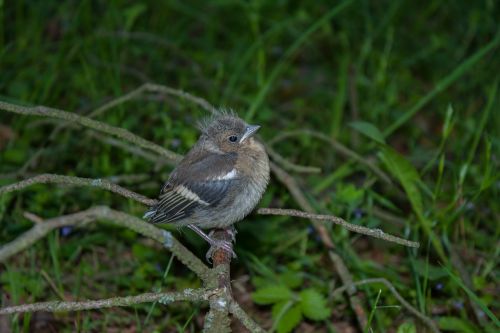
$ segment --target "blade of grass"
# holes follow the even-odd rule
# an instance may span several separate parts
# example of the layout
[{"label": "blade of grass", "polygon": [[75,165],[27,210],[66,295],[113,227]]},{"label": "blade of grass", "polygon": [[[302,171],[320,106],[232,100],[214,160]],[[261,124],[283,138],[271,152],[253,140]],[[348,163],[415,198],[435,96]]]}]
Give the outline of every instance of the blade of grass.
[{"label": "blade of grass", "polygon": [[481,309],[492,321],[496,326],[500,328],[500,321],[495,315],[480,299],[474,292],[465,286],[465,285],[460,278],[451,272],[449,268],[443,265],[444,270],[446,271],[453,281],[461,287],[467,294]]},{"label": "blade of grass", "polygon": [[[330,135],[335,138],[338,138],[340,131],[344,111],[347,98],[348,77],[350,61],[347,53],[340,59],[340,67],[337,80],[337,87],[335,97],[332,104],[332,112],[330,128]],[[343,44],[347,44],[343,38]],[[344,48],[348,49],[346,46]]]},{"label": "blade of grass", "polygon": [[[173,253],[170,257],[169,261],[164,272],[161,282],[160,287],[164,284],[162,283],[165,282],[171,268],[172,263],[173,263],[174,256]],[[153,303],[148,311],[147,315],[144,321],[143,326],[146,327],[150,318],[155,307],[158,302],[153,302]]]},{"label": "blade of grass", "polygon": [[184,333],[186,329],[189,324],[194,316],[197,312],[197,310],[194,310],[186,321],[184,325],[181,327],[180,332]]},{"label": "blade of grass", "polygon": [[[58,231],[50,234],[48,239],[50,256],[52,261],[53,267],[53,271],[56,282],[54,286],[59,291],[58,295],[61,297],[64,293],[61,276],[61,267],[59,259],[60,248],[59,243],[59,238],[57,233]],[[61,299],[64,300],[64,298]]]},{"label": "blade of grass", "polygon": [[474,129],[475,133],[471,147],[468,156],[467,161],[467,165],[471,165],[471,163],[475,155],[476,150],[482,135],[485,127],[490,115],[496,100],[499,82],[498,76],[492,87],[488,97],[488,102],[483,112],[480,120],[478,126]]},{"label": "blade of grass", "polygon": [[448,260],[439,238],[436,236],[431,222],[425,214],[423,199],[418,184],[423,182],[422,181],[417,171],[411,163],[396,151],[388,146],[384,146],[379,153],[379,157],[393,176],[399,180],[406,194],[414,212],[422,228],[431,241],[434,248],[442,261],[446,263]]},{"label": "blade of grass", "polygon": [[298,50],[303,43],[307,41],[311,34],[320,28],[327,22],[353,2],[353,0],[345,0],[333,8],[318,20],[303,33],[299,37],[286,51],[278,63],[273,69],[267,80],[254,99],[253,102],[247,112],[245,119],[248,123],[251,121],[256,111],[261,105],[268,93],[272,85],[278,76],[283,70],[293,54]]},{"label": "blade of grass", "polygon": [[364,330],[364,333],[367,333],[371,331],[371,323],[377,309],[377,305],[380,299],[381,293],[382,292],[381,289],[379,289],[375,302],[369,315],[368,321],[366,326]]},{"label": "blade of grass", "polygon": [[497,33],[494,39],[463,62],[449,74],[436,84],[436,86],[426,95],[422,98],[411,108],[407,111],[383,132],[384,136],[387,137],[403,125],[409,120],[421,109],[437,95],[448,87],[463,75],[469,71],[473,66],[493,49],[500,44],[500,33]]},{"label": "blade of grass", "polygon": [[227,84],[221,100],[222,105],[224,105],[226,101],[234,92],[234,88],[239,80],[255,52],[262,47],[263,44],[274,35],[290,25],[294,20],[294,18],[290,18],[273,26],[273,27],[264,32],[251,46],[246,48],[246,52],[244,54],[240,59],[235,68],[232,72],[232,74]]}]

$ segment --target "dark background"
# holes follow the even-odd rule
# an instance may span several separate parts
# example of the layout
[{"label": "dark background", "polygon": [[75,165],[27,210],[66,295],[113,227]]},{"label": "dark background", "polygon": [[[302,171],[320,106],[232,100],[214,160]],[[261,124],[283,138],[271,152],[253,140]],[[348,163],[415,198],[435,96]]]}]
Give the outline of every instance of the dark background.
[{"label": "dark background", "polygon": [[[260,133],[266,143],[289,133],[272,147],[291,162],[322,168],[322,174],[293,173],[316,212],[337,215],[353,223],[373,227],[422,242],[420,250],[412,250],[331,227],[331,236],[355,280],[383,277],[388,279],[409,303],[436,321],[442,329],[457,332],[494,331],[495,325],[487,315],[488,309],[498,315],[499,155],[499,32],[500,10],[496,1],[218,1],[0,1],[0,100],[26,105],[44,105],[87,115],[102,104],[149,82],[180,89],[201,97],[215,105],[234,109],[243,118],[262,126]],[[198,286],[199,281],[176,260],[164,277],[170,254],[131,232],[98,224],[85,229],[65,229],[55,233],[0,266],[0,283],[3,305],[61,299],[95,299],[146,292],[156,288],[175,290]],[[355,318],[345,298],[331,298],[331,291],[341,285],[309,220],[252,215],[239,225],[236,251],[240,258],[232,265],[235,290],[242,307],[267,329],[274,325],[280,333],[292,330],[276,317],[276,305],[263,305],[250,293],[270,287],[285,286],[298,295],[305,290],[315,290],[330,313],[319,320],[291,313],[285,322],[298,324],[297,332],[348,332],[357,330]],[[43,172],[94,178],[121,176],[119,184],[145,195],[154,197],[171,170],[113,145],[108,138],[77,126],[53,133],[58,121],[12,114],[0,110],[0,184],[7,184]],[[184,303],[167,307],[140,306],[79,313],[27,315],[0,319],[12,332],[45,331],[198,332],[203,321],[204,306]],[[99,116],[98,120],[126,129],[183,155],[197,139],[196,122],[208,114],[190,101],[146,93]],[[0,197],[0,245],[11,241],[33,225],[22,214],[29,212],[48,218],[102,204],[142,217],[145,207],[98,189],[40,185]],[[383,286],[368,284],[360,292],[374,332],[412,332],[424,330]],[[286,188],[274,178],[259,206],[299,208]],[[320,133],[360,155],[363,162],[338,153],[329,143],[297,130],[305,129]],[[178,231],[175,235],[202,258],[207,246],[189,231]],[[390,185],[365,165],[375,164],[392,178]],[[472,298],[454,277],[468,285]]]}]

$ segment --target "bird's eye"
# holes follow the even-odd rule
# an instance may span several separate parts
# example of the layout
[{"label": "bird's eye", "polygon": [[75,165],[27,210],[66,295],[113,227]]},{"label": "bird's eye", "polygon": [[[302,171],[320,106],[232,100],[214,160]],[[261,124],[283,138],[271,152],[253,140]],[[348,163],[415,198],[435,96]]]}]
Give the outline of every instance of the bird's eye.
[{"label": "bird's eye", "polygon": [[238,140],[238,137],[234,135],[233,135],[229,137],[229,141],[234,143],[235,142]]}]

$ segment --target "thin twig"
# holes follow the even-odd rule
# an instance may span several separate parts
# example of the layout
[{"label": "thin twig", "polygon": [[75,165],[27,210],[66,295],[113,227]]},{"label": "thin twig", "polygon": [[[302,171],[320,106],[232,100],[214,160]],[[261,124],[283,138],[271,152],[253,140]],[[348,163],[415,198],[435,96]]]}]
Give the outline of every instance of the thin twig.
[{"label": "thin twig", "polygon": [[348,286],[346,290],[351,308],[354,312],[360,328],[363,332],[368,325],[368,321],[364,307],[360,297],[358,297],[356,287],[352,286],[353,278],[341,256],[334,251],[329,249],[328,255],[335,268],[336,272],[340,278],[344,286]]},{"label": "thin twig", "polygon": [[435,333],[439,333],[440,331],[433,320],[420,312],[415,308],[401,296],[393,285],[387,279],[383,278],[371,278],[358,281],[354,282],[349,285],[345,285],[333,291],[332,297],[334,297],[339,294],[350,288],[361,285],[370,284],[381,283],[385,285],[388,289],[401,304],[405,308],[413,315],[420,320],[425,324]]},{"label": "thin twig", "polygon": [[89,113],[87,117],[92,118],[97,117],[103,113],[121,104],[123,104],[130,100],[132,100],[143,94],[143,93],[147,88],[148,84],[146,83],[131,91],[123,95],[113,99],[105,103],[93,111]]},{"label": "thin twig", "polygon": [[23,216],[30,221],[36,224],[42,223],[45,221],[42,218],[35,214],[28,212],[23,212]]},{"label": "thin twig", "polygon": [[[25,107],[3,102],[0,102],[0,108],[11,112],[51,117],[79,124],[107,134],[115,136],[123,140],[133,143],[142,148],[151,150],[155,153],[173,160],[180,159],[180,155],[171,152],[157,145],[120,128],[113,127],[97,121],[60,110],[43,107]],[[113,211],[106,207],[94,207],[85,212],[96,210],[90,215],[94,214],[98,216],[85,216],[74,224],[81,222],[90,222],[97,218],[102,218],[108,220],[112,223],[128,227],[156,240],[160,241],[174,253],[181,253],[183,246],[174,239],[171,234],[146,223],[135,217],[119,212]],[[43,236],[29,235],[41,230],[44,235],[48,232],[39,226],[47,225],[57,228],[56,224],[65,225],[62,216],[35,226],[16,240],[0,248],[0,261],[2,261],[2,256],[7,257],[12,255],[12,246],[17,245],[16,253],[30,245],[35,241]],[[206,100],[191,95],[181,91],[158,85],[146,84],[147,88],[143,89],[154,93],[169,94],[188,99],[196,103],[208,111],[213,113],[214,109]],[[313,209],[292,177],[282,170],[280,175],[280,169],[275,165],[272,170],[282,181],[290,183],[289,189],[295,189],[294,197],[303,209],[312,213]],[[207,280],[210,274],[206,266],[187,250],[183,248],[191,255],[183,256],[176,255],[179,259],[199,275],[202,279]],[[322,241],[332,254],[334,245],[326,229],[318,220],[312,220],[315,227],[322,237]],[[364,316],[364,310],[360,311],[354,308],[359,321],[360,317]],[[356,295],[350,294],[351,306]],[[234,313],[234,308],[238,308],[237,303],[229,310]],[[349,282],[341,276],[342,281],[345,285]],[[146,229],[153,228],[154,232]],[[159,230],[161,235],[156,234]],[[25,245],[26,241],[30,244]],[[176,250],[172,249],[180,247]]]},{"label": "thin twig", "polygon": [[[180,244],[170,233],[155,227],[133,216],[104,207],[95,207],[82,212],[45,220],[42,224],[38,224],[14,241],[0,248],[0,263],[26,248],[27,248],[54,229],[70,225],[89,223],[98,218],[103,218],[116,225],[124,226],[160,242],[174,253],[176,257],[210,285],[214,277],[217,285],[229,283],[229,265],[230,257],[225,254],[223,250],[215,251],[214,260],[223,260],[210,272],[202,262]],[[252,332],[264,332],[233,300],[226,287],[220,288],[213,286],[217,289],[208,289],[193,290],[187,289],[180,293],[151,293],[130,297],[120,297],[104,300],[81,302],[45,302],[5,308],[0,310],[0,314],[40,311],[72,311],[119,306],[125,306],[139,303],[159,301],[169,302],[183,300],[195,301],[200,300],[208,300],[211,307],[207,319],[212,325],[206,325],[205,329],[211,327],[215,329],[207,332],[226,332],[221,327],[229,327],[229,322],[227,316],[229,310]],[[224,312],[226,317],[219,315]],[[212,312],[213,317],[209,317]]]},{"label": "thin twig", "polygon": [[10,112],[27,115],[35,115],[55,118],[79,124],[86,127],[91,128],[97,131],[112,135],[146,149],[156,152],[156,153],[173,161],[179,161],[181,156],[145,139],[136,135],[125,129],[108,125],[108,124],[101,122],[82,116],[72,113],[52,108],[42,106],[30,107],[22,106],[0,101],[0,109]]},{"label": "thin twig", "polygon": [[[323,244],[326,248],[335,270],[344,285],[350,284],[352,281],[352,277],[341,257],[334,252],[335,246],[325,226],[319,221],[312,219],[310,220],[318,233]],[[303,192],[300,188],[297,182],[293,177],[273,163],[271,163],[271,169],[277,178],[286,186],[297,203],[303,210],[314,214],[314,209],[305,196]],[[366,313],[359,298],[356,294],[356,290],[348,289],[347,293],[350,305],[354,312],[359,325],[362,331],[366,327],[367,319]]]},{"label": "thin twig", "polygon": [[48,219],[42,223],[36,224],[30,229],[14,240],[0,247],[0,262],[3,262],[32,245],[53,230],[66,226],[79,225],[84,225],[99,220],[104,220],[112,224],[130,229],[136,232],[159,242],[173,253],[177,258],[180,261],[195,273],[203,280],[207,279],[209,272],[208,267],[199,259],[179,242],[171,233],[159,228],[136,217],[119,211],[113,210],[105,206],[97,206],[80,212]]},{"label": "thin twig", "polygon": [[162,158],[162,157],[136,146],[131,146],[126,143],[122,141],[102,134],[89,131],[90,136],[100,141],[115,147],[119,148],[137,156],[138,156],[147,161],[149,161],[155,164],[155,166],[160,166],[164,164],[168,164],[173,166],[177,164],[177,162]]},{"label": "thin twig", "polygon": [[195,96],[182,90],[176,89],[162,85],[150,83],[146,83],[124,95],[110,101],[94,111],[88,115],[89,118],[97,117],[106,111],[116,106],[124,103],[128,101],[136,98],[146,93],[152,93],[164,95],[171,95],[185,99],[197,105],[203,109],[211,113],[216,112],[216,109],[206,100],[200,97]]},{"label": "thin twig", "polygon": [[[136,98],[143,94],[143,93],[147,88],[147,84],[144,84],[126,94],[113,99],[103,104],[88,114],[87,118],[94,118],[115,107],[128,101]],[[16,175],[26,175],[26,171],[39,159],[42,154],[44,154],[47,148],[46,147],[42,147],[35,152],[30,158],[16,173]],[[59,132],[67,127],[72,127],[71,124],[72,123],[64,122],[57,125],[52,131],[48,137],[49,142],[54,140]],[[50,121],[51,123],[58,120],[52,119],[44,119],[44,121]],[[139,147],[130,147],[122,142],[120,141],[122,145],[133,149]],[[167,159],[166,162],[171,161],[169,159]],[[113,140],[112,137],[108,139]],[[157,159],[159,157],[153,156]]]},{"label": "thin twig", "polygon": [[170,95],[176,96],[187,100],[199,106],[209,112],[212,113],[216,112],[216,110],[209,102],[202,98],[193,95],[182,90],[176,89],[161,85],[149,83],[147,86],[147,91],[153,93],[165,94]]},{"label": "thin twig", "polygon": [[[150,83],[146,83],[126,94],[107,103],[93,112],[89,114],[89,118],[96,117],[111,108],[132,99],[136,98],[146,92],[153,93],[158,93],[164,95],[173,95],[187,100],[199,106],[212,114],[216,112],[216,108],[206,100],[200,97],[188,93],[181,90],[172,88],[167,86]],[[305,166],[298,165],[291,162],[286,159],[278,153],[270,146],[266,145],[266,148],[271,158],[276,162],[286,169],[294,172],[311,173],[317,173],[321,172],[321,169],[317,167]],[[118,146],[115,141],[114,145]]]},{"label": "thin twig", "polygon": [[122,183],[138,183],[143,182],[150,179],[152,175],[148,174],[144,173],[145,174],[129,174],[119,175],[109,176],[105,177],[105,179],[115,184]]},{"label": "thin twig", "polygon": [[267,332],[258,325],[240,306],[237,302],[231,300],[229,309],[230,313],[240,320],[240,321],[250,332],[255,333],[263,333]]},{"label": "thin twig", "polygon": [[154,302],[159,302],[166,304],[177,301],[189,301],[193,302],[206,301],[212,295],[221,291],[217,290],[196,289],[186,289],[181,292],[170,292],[146,293],[134,296],[116,297],[107,299],[72,302],[56,301],[36,303],[5,307],[0,309],[0,315],[19,313],[42,311],[51,312],[62,312],[88,310],[128,306],[136,304]]},{"label": "thin twig", "polygon": [[[310,212],[314,212],[313,208],[309,203],[306,198],[303,194],[298,184],[293,177],[284,170],[279,167],[274,163],[270,163],[271,170],[275,175],[279,181],[283,183],[288,189],[295,200],[303,210]],[[320,237],[323,244],[327,246],[327,248],[333,248],[334,245],[329,235],[328,231],[323,224],[315,220],[311,220]]]},{"label": "thin twig", "polygon": [[304,173],[319,173],[321,172],[321,168],[309,166],[304,166],[295,164],[291,162],[285,158],[272,148],[273,147],[264,143],[267,152],[272,159],[277,163],[281,165],[284,169],[295,172]]},{"label": "thin twig", "polygon": [[[36,184],[43,184],[52,183],[68,185],[83,186],[90,186],[105,189],[123,196],[132,199],[149,206],[154,205],[158,200],[148,198],[140,194],[136,193],[104,179],[95,179],[49,174],[42,174],[16,183],[0,187],[0,195],[11,192],[21,190],[29,186]],[[300,217],[321,221],[329,221],[339,225],[351,231],[403,245],[411,247],[419,247],[419,243],[410,241],[385,233],[379,229],[373,229],[349,223],[342,219],[334,216],[309,213],[301,211],[289,209],[269,208],[259,208],[258,213],[262,215],[280,215]]]},{"label": "thin twig", "polygon": [[312,219],[320,221],[328,221],[341,226],[346,229],[354,232],[376,238],[406,246],[418,248],[421,245],[417,242],[411,241],[395,236],[385,233],[379,229],[373,229],[366,227],[349,223],[342,219],[336,216],[315,214],[305,212],[292,209],[266,208],[260,208],[257,212],[262,215],[272,215],[291,216]]},{"label": "thin twig", "polygon": [[49,174],[42,174],[21,181],[16,183],[0,187],[0,195],[15,191],[21,190],[35,184],[46,184],[51,183],[67,185],[84,186],[88,186],[101,188],[134,200],[149,206],[155,205],[156,200],[148,198],[142,195],[124,188],[105,179],[94,179],[78,177]]}]

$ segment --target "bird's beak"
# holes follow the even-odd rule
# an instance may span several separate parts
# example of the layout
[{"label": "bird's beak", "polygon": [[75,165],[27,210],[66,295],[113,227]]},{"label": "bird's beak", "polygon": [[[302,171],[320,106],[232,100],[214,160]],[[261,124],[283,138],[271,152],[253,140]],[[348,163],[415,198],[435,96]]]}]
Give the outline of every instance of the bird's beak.
[{"label": "bird's beak", "polygon": [[240,143],[244,142],[247,139],[253,136],[257,131],[260,127],[261,126],[255,125],[247,125],[245,132],[241,138],[240,141]]}]

